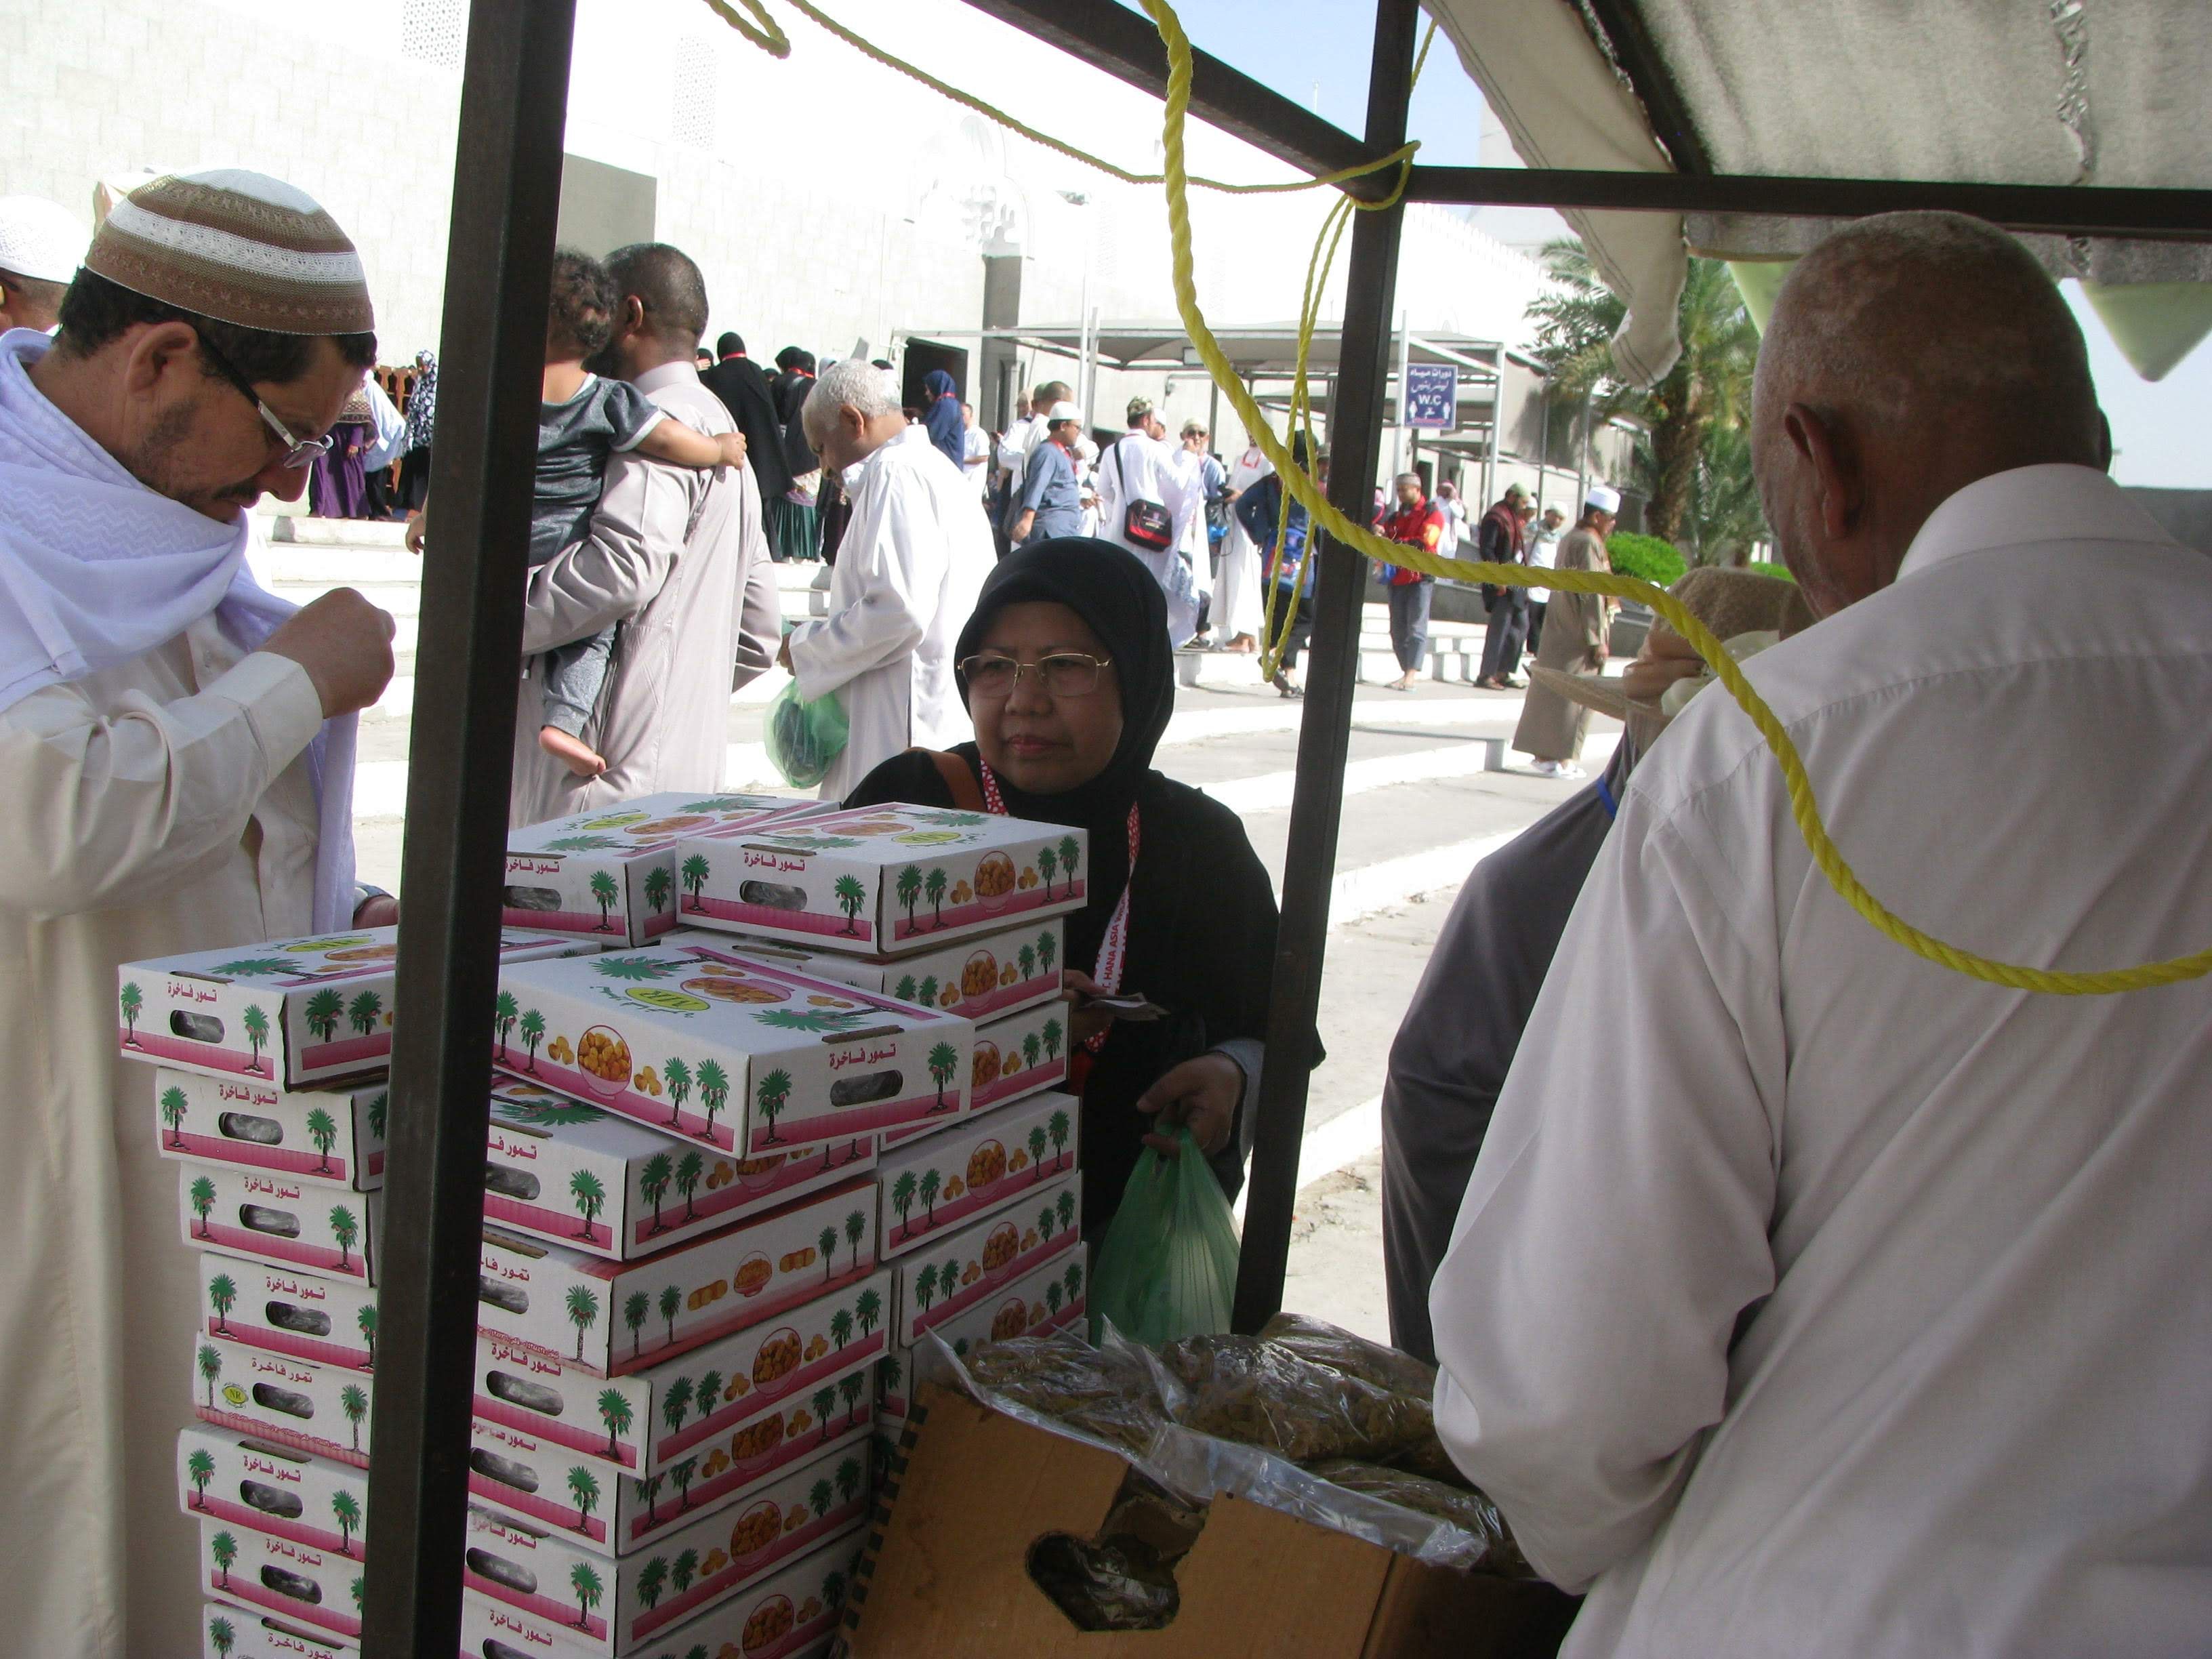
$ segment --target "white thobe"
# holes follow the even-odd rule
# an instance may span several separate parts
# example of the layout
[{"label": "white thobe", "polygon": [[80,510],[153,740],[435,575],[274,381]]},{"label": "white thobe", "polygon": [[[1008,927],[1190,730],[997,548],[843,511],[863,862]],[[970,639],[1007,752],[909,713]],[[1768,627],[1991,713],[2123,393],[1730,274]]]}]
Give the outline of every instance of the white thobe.
[{"label": "white thobe", "polygon": [[198,1529],[177,1507],[175,1436],[193,1417],[188,1346],[200,1302],[195,1256],[179,1237],[177,1165],[158,1157],[152,1067],[118,1058],[117,968],[125,962],[311,932],[319,816],[302,753],[323,720],[307,671],[286,657],[241,652],[210,616],[136,660],[25,696],[0,720],[0,1038],[15,1066],[0,1114],[0,1258],[8,1268],[0,1304],[0,1548],[9,1565],[0,1653],[73,1659],[196,1654],[200,1650]]},{"label": "white thobe", "polygon": [[1168,604],[1168,629],[1171,647],[1181,647],[1194,632],[1198,608],[1189,567],[1179,553],[1173,530],[1169,547],[1157,550],[1129,541],[1123,533],[1126,503],[1146,500],[1164,507],[1175,528],[1185,525],[1189,494],[1175,459],[1177,452],[1142,431],[1132,429],[1107,448],[1099,459],[1096,477],[1099,502],[1099,534],[1141,559],[1160,581]]},{"label": "white thobe", "polygon": [[[1773,758],[1733,701],[1709,690],[1639,767],[1572,916],[1504,1088],[1430,1302],[1442,1364],[1437,1422],[1457,1463],[1499,1503],[1532,1562],[1562,1585],[1589,1589],[1569,1655],[2202,1655],[2212,1621],[2212,981],[2102,997],[2044,996],[1985,984],[1918,958],[1877,933],[1812,867]],[[1952,495],[1921,529],[1894,584],[1747,665],[1804,757],[1832,836],[1875,896],[1943,940],[2011,962],[2069,969],[2125,968],[2212,945],[2212,564],[2177,545],[2099,472],[2047,465],[1994,475]]]},{"label": "white thobe", "polygon": [[829,592],[826,618],[799,624],[789,636],[791,659],[801,696],[811,701],[834,691],[850,726],[848,743],[822,784],[821,799],[843,799],[879,763],[915,745],[944,750],[974,735],[954,678],[954,647],[995,559],[995,546],[982,507],[954,467],[930,442],[925,428],[911,425],[872,453],[861,468]]},{"label": "white thobe", "polygon": [[[1222,562],[1213,611],[1214,619],[1224,639],[1240,635],[1258,637],[1263,621],[1261,597],[1261,554],[1235,514],[1233,502],[1222,548]],[[1228,486],[1240,495],[1273,471],[1273,467],[1255,445],[1250,447],[1228,471]]]},{"label": "white thobe", "polygon": [[1184,448],[1176,450],[1176,466],[1185,493],[1183,507],[1177,522],[1176,546],[1190,570],[1194,593],[1202,599],[1210,595],[1213,584],[1206,507],[1205,470],[1209,456]]}]

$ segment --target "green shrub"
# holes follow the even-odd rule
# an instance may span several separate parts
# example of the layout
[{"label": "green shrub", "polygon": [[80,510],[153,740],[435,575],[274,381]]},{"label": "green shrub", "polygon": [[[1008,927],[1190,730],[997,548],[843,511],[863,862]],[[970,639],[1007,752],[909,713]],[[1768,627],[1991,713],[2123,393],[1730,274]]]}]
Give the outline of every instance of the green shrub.
[{"label": "green shrub", "polygon": [[1759,574],[1794,583],[1796,579],[1784,563],[1753,561],[1747,562],[1745,568]]},{"label": "green shrub", "polygon": [[1614,573],[1641,578],[1663,588],[1680,580],[1687,568],[1685,557],[1673,544],[1656,537],[1621,531],[1607,538],[1607,550]]}]

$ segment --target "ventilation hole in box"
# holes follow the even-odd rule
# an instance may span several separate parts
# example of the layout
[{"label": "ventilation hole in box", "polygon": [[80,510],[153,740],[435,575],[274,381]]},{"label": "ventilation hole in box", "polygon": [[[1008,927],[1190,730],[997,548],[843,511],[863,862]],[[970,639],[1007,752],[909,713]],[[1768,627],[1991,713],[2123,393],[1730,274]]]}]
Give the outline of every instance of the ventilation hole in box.
[{"label": "ventilation hole in box", "polygon": [[466,1552],[466,1562],[471,1571],[482,1577],[526,1595],[537,1594],[538,1582],[537,1576],[518,1564],[511,1563],[480,1549],[472,1548]]},{"label": "ventilation hole in box", "polygon": [[493,1279],[488,1276],[479,1274],[479,1301],[519,1316],[528,1313],[529,1301],[527,1292],[518,1286]]},{"label": "ventilation hole in box", "polygon": [[525,1201],[536,1200],[542,1189],[541,1182],[536,1176],[529,1171],[511,1169],[486,1163],[484,1185],[486,1191],[495,1194]]},{"label": "ventilation hole in box", "polygon": [[508,908],[526,911],[557,912],[563,908],[562,896],[557,889],[508,885],[504,890],[504,906]]},{"label": "ventilation hole in box", "polygon": [[178,1010],[171,1014],[169,1026],[173,1034],[191,1041],[209,1043],[222,1042],[225,1029],[223,1023],[215,1016]]},{"label": "ventilation hole in box", "polygon": [[535,1659],[535,1656],[494,1639],[486,1639],[480,1650],[483,1659]]},{"label": "ventilation hole in box", "polygon": [[263,1567],[260,1573],[261,1583],[270,1590],[312,1605],[319,1605],[323,1599],[320,1589],[313,1581],[302,1575],[271,1565]]},{"label": "ventilation hole in box", "polygon": [[330,1316],[318,1310],[301,1307],[287,1303],[272,1300],[264,1306],[264,1322],[272,1328],[315,1337],[329,1336],[333,1328]]},{"label": "ventilation hole in box", "polygon": [[217,1116],[218,1131],[223,1137],[261,1146],[277,1146],[283,1142],[283,1127],[276,1120],[236,1112],[225,1112]]},{"label": "ventilation hole in box", "polygon": [[496,1399],[550,1416],[558,1416],[564,1408],[563,1397],[556,1390],[541,1383],[501,1370],[494,1370],[488,1375],[487,1389]]},{"label": "ventilation hole in box", "polygon": [[305,1419],[313,1418],[315,1407],[308,1395],[296,1391],[281,1389],[267,1383],[258,1383],[252,1389],[252,1396],[256,1403],[269,1410]]},{"label": "ventilation hole in box", "polygon": [[261,1482],[248,1480],[240,1481],[240,1491],[241,1500],[248,1506],[263,1513],[288,1519],[299,1519],[304,1512],[303,1500],[296,1492],[271,1486]]},{"label": "ventilation hole in box", "polygon": [[247,1230],[287,1238],[298,1238],[301,1232],[301,1221],[296,1214],[267,1206],[245,1203],[239,1207],[240,1224]]},{"label": "ventilation hole in box", "polygon": [[482,1449],[476,1449],[469,1455],[471,1469],[489,1480],[526,1493],[534,1493],[538,1490],[539,1478],[530,1467],[519,1462],[504,1458]]},{"label": "ventilation hole in box", "polygon": [[890,1098],[900,1092],[903,1076],[898,1070],[887,1070],[873,1073],[843,1079],[833,1085],[830,1092],[830,1103],[835,1107],[850,1106]]},{"label": "ventilation hole in box", "polygon": [[754,880],[741,884],[738,895],[741,902],[771,908],[802,912],[806,908],[807,895],[805,888]]}]

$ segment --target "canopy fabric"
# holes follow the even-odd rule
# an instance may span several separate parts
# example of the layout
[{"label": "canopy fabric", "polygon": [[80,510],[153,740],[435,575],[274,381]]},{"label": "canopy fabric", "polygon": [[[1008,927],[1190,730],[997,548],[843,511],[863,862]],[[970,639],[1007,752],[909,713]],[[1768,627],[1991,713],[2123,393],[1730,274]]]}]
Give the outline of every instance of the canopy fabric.
[{"label": "canopy fabric", "polygon": [[[2050,185],[2197,187],[2212,179],[2212,124],[2202,119],[2203,90],[2212,73],[2212,39],[2193,0],[1966,0],[1945,7],[1853,0],[1813,7],[1796,0],[1617,0],[1637,16],[1714,173]],[[1571,0],[1435,0],[1431,7],[1526,161],[1535,167],[1663,170],[1671,166],[1594,19]],[[1614,355],[1624,378],[1644,384],[1667,372],[1677,353],[1673,316],[1687,252],[1737,261],[1794,258],[1822,238],[1834,222],[1759,216],[1568,212],[1605,280],[1629,307]],[[2076,276],[2137,370],[2155,379],[2212,326],[2203,283],[2212,280],[2212,246],[2044,236],[2024,239],[2056,276]]]}]

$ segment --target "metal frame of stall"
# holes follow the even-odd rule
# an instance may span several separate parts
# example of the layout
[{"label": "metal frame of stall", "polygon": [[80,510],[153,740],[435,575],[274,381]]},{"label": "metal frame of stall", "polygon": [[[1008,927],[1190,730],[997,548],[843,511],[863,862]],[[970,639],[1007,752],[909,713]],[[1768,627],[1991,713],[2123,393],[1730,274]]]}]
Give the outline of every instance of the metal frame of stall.
[{"label": "metal frame of stall", "polygon": [[[540,358],[562,164],[575,0],[472,0],[468,31],[441,338],[446,342],[433,484],[452,554],[426,568],[409,789],[389,1156],[380,1255],[380,1330],[363,1648],[374,1659],[419,1659],[457,1651],[462,1581],[491,1013],[518,677]],[[1714,175],[1632,9],[1620,0],[1588,0],[1677,169],[1674,173],[1413,167],[1406,201],[1845,217],[1903,208],[1953,208],[2027,232],[2212,240],[2212,191]],[[1260,1100],[1235,1321],[1252,1330],[1279,1308],[1309,1087],[1306,1068],[1280,1061],[1304,1048],[1318,1008],[1366,572],[1358,554],[1323,539],[1267,1039],[1272,1054]],[[1196,56],[1191,113],[1316,174],[1387,155],[1403,143],[1420,11],[1416,0],[1377,0],[1365,131],[1358,138],[1204,53]],[[1352,234],[1332,438],[1332,501],[1363,522],[1381,445],[1402,207],[1359,215]],[[975,8],[1156,95],[1166,87],[1165,48],[1146,19],[1112,0],[968,0]],[[1380,174],[1345,186],[1370,201],[1389,188]]]}]

